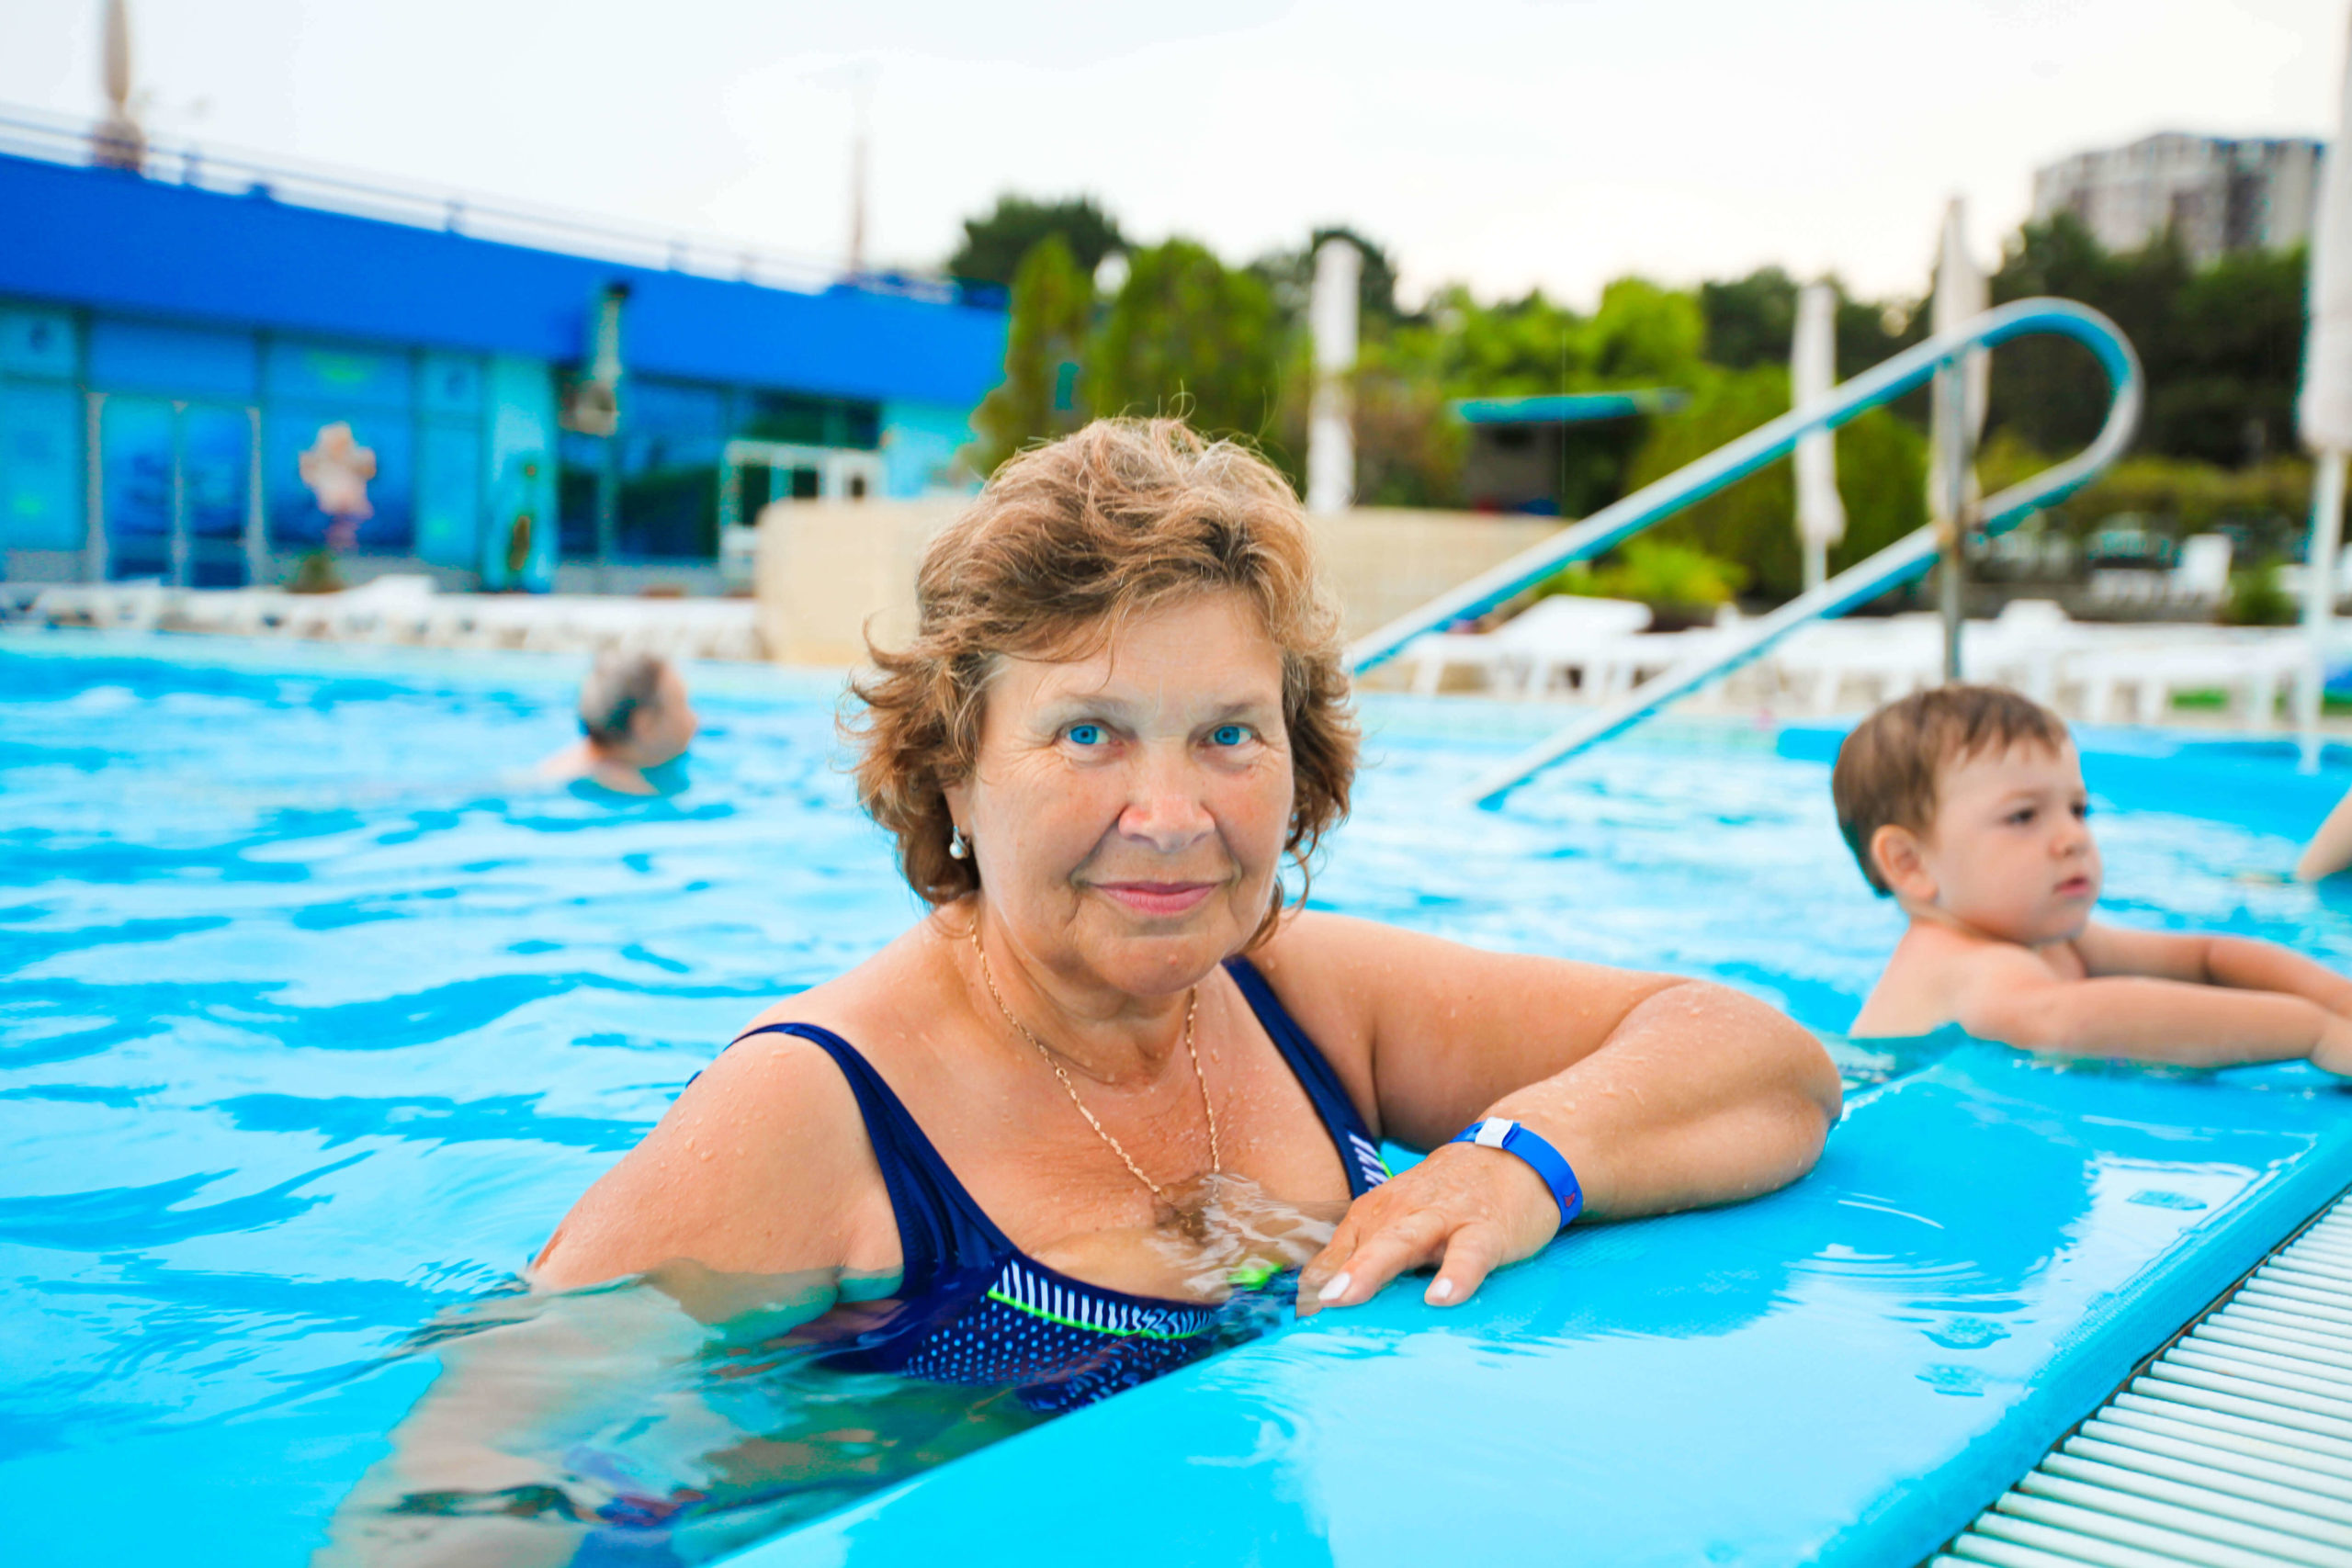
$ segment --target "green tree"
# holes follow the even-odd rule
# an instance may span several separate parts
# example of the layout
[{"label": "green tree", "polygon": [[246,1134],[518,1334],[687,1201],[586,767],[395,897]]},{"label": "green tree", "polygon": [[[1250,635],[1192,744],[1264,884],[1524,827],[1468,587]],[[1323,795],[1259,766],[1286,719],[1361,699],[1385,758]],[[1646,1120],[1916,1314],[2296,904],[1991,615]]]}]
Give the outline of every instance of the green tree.
[{"label": "green tree", "polygon": [[[2153,382],[2157,380],[2166,345],[2169,304],[2188,275],[2186,261],[2169,236],[2137,254],[2120,257],[2108,253],[2073,214],[2061,213],[2046,223],[2029,223],[2008,243],[2002,265],[1989,281],[1994,304],[2039,296],[2057,296],[2086,304],[2112,318],[2139,350]],[[2077,449],[2094,437],[2108,408],[2104,374],[2090,353],[2078,344],[2036,336],[2006,345],[1993,355],[1991,410],[1986,434],[2009,428],[2034,449],[2058,454]]]},{"label": "green tree", "polygon": [[1092,282],[1059,235],[1049,235],[1029,250],[1013,281],[1003,382],[987,395],[972,418],[980,437],[975,465],[987,475],[1024,446],[1069,433],[1091,417],[1080,370],[1096,303]]},{"label": "green tree", "polygon": [[1086,361],[1092,404],[1101,412],[1147,415],[1182,412],[1203,434],[1261,436],[1272,427],[1278,403],[1282,351],[1274,304],[1265,283],[1246,271],[1227,269],[1210,251],[1193,242],[1176,239],[1132,253],[1128,276],[1093,334]]},{"label": "green tree", "polygon": [[[1790,363],[1800,285],[1782,269],[1770,265],[1730,282],[1702,282],[1698,294],[1705,323],[1705,358],[1730,370]],[[1853,299],[1835,277],[1828,280],[1836,294],[1835,331],[1837,374],[1840,379],[1851,378],[1926,336],[1925,312],[1911,304],[1892,305]]]},{"label": "green tree", "polygon": [[1789,363],[1793,337],[1799,285],[1779,266],[1768,266],[1729,282],[1703,282],[1698,294],[1704,322],[1704,354],[1709,361],[1728,369],[1744,369],[1762,365]]},{"label": "green tree", "polygon": [[1304,249],[1272,251],[1250,264],[1249,270],[1267,285],[1285,326],[1303,325],[1311,295],[1317,252],[1327,240],[1338,237],[1353,243],[1363,257],[1358,289],[1361,336],[1369,339],[1404,318],[1396,296],[1397,279],[1394,261],[1385,248],[1355,230],[1343,226],[1316,228]]},{"label": "green tree", "polygon": [[958,278],[1012,286],[1023,260],[1037,243],[1050,236],[1060,238],[1078,266],[1090,279],[1108,254],[1127,248],[1116,223],[1091,197],[1040,201],[1011,193],[1001,196],[990,213],[963,221],[964,238],[946,262],[946,272]]},{"label": "green tree", "polygon": [[2234,468],[2295,450],[2294,405],[2303,346],[2307,253],[2301,249],[2232,254],[2188,277],[2171,299],[2160,355],[2164,381],[2152,387],[2146,445],[2154,451]]},{"label": "green tree", "polygon": [[1626,276],[1605,285],[1598,310],[1586,329],[1588,374],[1604,389],[1677,384],[1691,378],[1701,364],[1705,340],[1705,321],[1698,297],[1687,292],[1667,289],[1639,277]]},{"label": "green tree", "polygon": [[[1754,592],[1774,602],[1792,597],[1802,588],[1802,556],[1794,526],[1794,493],[1791,466],[1784,460],[1768,467],[1657,526],[1659,538],[1688,544],[1746,570]],[[1830,553],[1833,570],[1853,564],[1925,523],[1925,442],[1916,430],[1883,409],[1859,417],[1838,432],[1838,482],[1848,517],[1847,536]],[[1636,488],[1672,472],[1787,412],[1791,405],[1788,372],[1778,365],[1761,365],[1744,371],[1711,373],[1684,412],[1659,421],[1631,466],[1626,488]]]}]

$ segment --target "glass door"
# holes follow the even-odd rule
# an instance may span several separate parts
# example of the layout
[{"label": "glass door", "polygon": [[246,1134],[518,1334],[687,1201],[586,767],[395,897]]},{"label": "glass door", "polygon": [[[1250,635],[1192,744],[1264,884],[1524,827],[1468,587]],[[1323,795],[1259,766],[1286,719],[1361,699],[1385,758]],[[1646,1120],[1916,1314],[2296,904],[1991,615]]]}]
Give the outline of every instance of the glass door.
[{"label": "glass door", "polygon": [[100,414],[100,478],[107,580],[155,579],[176,581],[174,545],[175,412],[171,402],[162,400],[115,395],[107,397]]},{"label": "glass door", "polygon": [[181,581],[188,587],[243,587],[250,578],[246,538],[252,513],[254,424],[247,410],[231,407],[188,404],[181,409],[179,429],[179,494],[184,539]]},{"label": "glass door", "polygon": [[99,478],[107,579],[156,579],[173,586],[236,587],[250,581],[249,542],[254,489],[253,414],[246,409],[114,394],[107,397],[100,411]]}]

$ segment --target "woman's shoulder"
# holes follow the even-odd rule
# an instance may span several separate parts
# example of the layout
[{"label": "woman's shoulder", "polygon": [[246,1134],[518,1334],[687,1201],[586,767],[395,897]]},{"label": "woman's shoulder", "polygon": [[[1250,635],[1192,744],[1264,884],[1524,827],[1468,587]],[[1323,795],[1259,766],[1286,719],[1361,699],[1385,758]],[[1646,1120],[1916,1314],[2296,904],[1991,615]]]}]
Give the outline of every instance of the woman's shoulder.
[{"label": "woman's shoulder", "polygon": [[769,1032],[785,1024],[812,1025],[862,1048],[862,1042],[885,1040],[898,1032],[908,1012],[922,1013],[928,995],[938,988],[936,966],[928,961],[937,937],[923,921],[852,968],[765,1007],[739,1031],[738,1040],[790,1038]]},{"label": "woman's shoulder", "polygon": [[833,1055],[814,1040],[768,1025],[802,1022],[853,1041],[869,1012],[859,1001],[864,989],[836,980],[768,1007],[690,1082],[643,1140],[588,1190],[551,1238],[535,1270],[544,1282],[559,1288],[597,1282],[685,1258],[723,1272],[772,1273],[841,1266],[874,1272],[897,1266],[887,1194],[854,1091]]},{"label": "woman's shoulder", "polygon": [[1297,1025],[1351,1083],[1369,1071],[1371,1046],[1383,988],[1397,983],[1396,962],[1412,958],[1410,935],[1374,922],[1319,911],[1302,911],[1285,918],[1273,936],[1244,955]]}]

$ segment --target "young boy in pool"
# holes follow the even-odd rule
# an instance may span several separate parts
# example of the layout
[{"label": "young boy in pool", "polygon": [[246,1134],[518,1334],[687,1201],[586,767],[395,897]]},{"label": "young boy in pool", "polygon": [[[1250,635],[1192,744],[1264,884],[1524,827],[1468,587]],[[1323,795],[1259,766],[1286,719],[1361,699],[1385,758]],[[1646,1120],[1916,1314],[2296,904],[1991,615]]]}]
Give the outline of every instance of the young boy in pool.
[{"label": "young boy in pool", "polygon": [[2061,718],[2013,691],[1957,683],[1907,696],[1871,714],[1842,744],[1831,781],[1840,829],[1872,888],[1895,899],[1910,923],[1852,1028],[1855,1036],[1918,1035],[1955,1023],[1973,1035],[2037,1050],[2203,1066],[2304,1058],[2331,1072],[2352,1073],[2352,982],[2278,945],[2251,939],[2140,931],[2092,920],[2102,878],[2077,755]]}]

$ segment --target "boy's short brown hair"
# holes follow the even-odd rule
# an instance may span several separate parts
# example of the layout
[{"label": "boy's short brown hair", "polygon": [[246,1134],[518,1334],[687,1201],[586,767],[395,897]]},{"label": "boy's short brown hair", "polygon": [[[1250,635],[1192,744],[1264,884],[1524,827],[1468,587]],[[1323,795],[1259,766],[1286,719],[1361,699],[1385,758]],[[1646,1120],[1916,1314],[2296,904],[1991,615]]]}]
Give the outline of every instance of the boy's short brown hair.
[{"label": "boy's short brown hair", "polygon": [[2065,724],[2057,715],[2018,693],[2000,686],[1954,683],[1913,694],[1879,708],[1856,727],[1840,746],[1831,782],[1840,830],[1870,886],[1882,897],[1892,893],[1871,854],[1871,841],[1879,827],[1893,824],[1920,834],[1930,830],[1936,812],[1938,777],[1946,766],[1986,751],[1999,752],[2024,742],[2061,750],[2070,742]]}]

